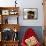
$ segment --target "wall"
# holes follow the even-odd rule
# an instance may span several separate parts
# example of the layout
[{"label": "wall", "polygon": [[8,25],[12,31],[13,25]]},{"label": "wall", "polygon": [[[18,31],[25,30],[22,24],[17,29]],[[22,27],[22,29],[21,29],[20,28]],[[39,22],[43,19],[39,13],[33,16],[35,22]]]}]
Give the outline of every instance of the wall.
[{"label": "wall", "polygon": [[[44,22],[43,24],[43,16],[44,18],[43,13],[43,9],[42,2],[44,1],[40,0],[20,0],[22,1],[18,0],[17,1],[19,7],[20,5],[20,11],[19,24],[22,26],[43,26]],[[24,20],[23,17],[23,8],[37,8],[38,10],[38,19],[36,20]],[[6,0],[0,0],[0,6],[4,7],[5,5],[5,7],[8,6],[15,6],[15,5],[14,1],[16,0],[12,1],[14,0],[8,0],[10,1]]]},{"label": "wall", "polygon": [[[23,26],[43,26],[43,19],[44,15],[43,17],[43,11],[42,0],[23,0],[25,1],[22,0],[20,1],[19,1],[22,7],[22,12],[21,10],[22,14],[21,12],[21,18],[19,18],[20,20],[20,24]],[[36,20],[24,20],[23,17],[23,8],[37,8],[38,10],[38,19]]]}]

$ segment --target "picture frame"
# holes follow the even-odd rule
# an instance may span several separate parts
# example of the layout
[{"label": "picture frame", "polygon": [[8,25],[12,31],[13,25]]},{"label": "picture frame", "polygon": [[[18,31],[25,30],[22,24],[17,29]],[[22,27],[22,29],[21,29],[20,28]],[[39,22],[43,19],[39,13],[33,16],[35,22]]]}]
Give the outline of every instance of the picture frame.
[{"label": "picture frame", "polygon": [[9,13],[11,15],[15,15],[19,13],[17,11],[13,9],[14,10],[10,10]]},{"label": "picture frame", "polygon": [[9,15],[9,10],[2,10],[2,15]]},{"label": "picture frame", "polygon": [[37,21],[38,17],[38,9],[36,8],[24,8],[23,11],[23,19],[26,20],[32,20],[36,19]]}]

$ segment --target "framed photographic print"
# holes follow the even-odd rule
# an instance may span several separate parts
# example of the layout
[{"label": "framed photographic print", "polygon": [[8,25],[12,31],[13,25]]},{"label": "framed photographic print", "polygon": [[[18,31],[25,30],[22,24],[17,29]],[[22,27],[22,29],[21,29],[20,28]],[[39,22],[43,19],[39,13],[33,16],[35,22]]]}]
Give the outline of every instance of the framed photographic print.
[{"label": "framed photographic print", "polygon": [[9,10],[2,10],[2,15],[9,15]]},{"label": "framed photographic print", "polygon": [[14,10],[10,10],[9,13],[11,15],[16,15],[18,12],[17,11],[13,9]]},{"label": "framed photographic print", "polygon": [[24,16],[23,14],[23,18],[28,20],[33,19],[37,19],[38,17],[38,9],[36,8],[24,8],[23,10]]}]

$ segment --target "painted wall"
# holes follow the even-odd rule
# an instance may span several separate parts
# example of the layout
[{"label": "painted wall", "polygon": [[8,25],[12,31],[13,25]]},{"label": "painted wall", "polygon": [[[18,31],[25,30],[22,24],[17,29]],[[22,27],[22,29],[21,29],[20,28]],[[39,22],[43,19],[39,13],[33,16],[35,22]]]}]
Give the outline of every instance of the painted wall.
[{"label": "painted wall", "polygon": [[[44,22],[43,24],[43,16],[44,18],[43,13],[43,9],[42,2],[44,1],[40,0],[17,0],[17,4],[18,2],[17,6],[21,7],[20,8],[19,12],[20,11],[19,24],[22,26],[43,26]],[[36,20],[24,20],[23,17],[23,8],[37,8],[38,10],[38,19]],[[2,7],[6,6],[4,7],[15,6],[15,5],[14,1],[16,0],[8,0],[10,1],[6,0],[0,0],[0,6]]]},{"label": "painted wall", "polygon": [[[20,25],[25,26],[43,26],[44,22],[43,24],[43,16],[44,18],[43,13],[43,9],[42,2],[44,1],[40,0],[23,0],[25,1],[22,0],[20,1],[19,1],[22,7],[21,10],[22,8],[21,13],[21,18],[19,18],[20,22]],[[23,17],[23,8],[37,8],[38,10],[38,19],[36,20],[24,20]]]}]

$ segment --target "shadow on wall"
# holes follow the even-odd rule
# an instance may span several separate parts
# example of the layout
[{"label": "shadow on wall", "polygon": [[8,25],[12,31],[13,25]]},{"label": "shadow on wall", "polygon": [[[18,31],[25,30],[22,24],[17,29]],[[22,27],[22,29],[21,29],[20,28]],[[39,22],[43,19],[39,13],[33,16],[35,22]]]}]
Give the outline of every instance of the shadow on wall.
[{"label": "shadow on wall", "polygon": [[43,43],[43,31],[41,26],[21,26],[19,33],[19,37],[20,41],[20,43],[22,39],[24,34],[28,28],[31,28],[35,31],[40,42]]}]

